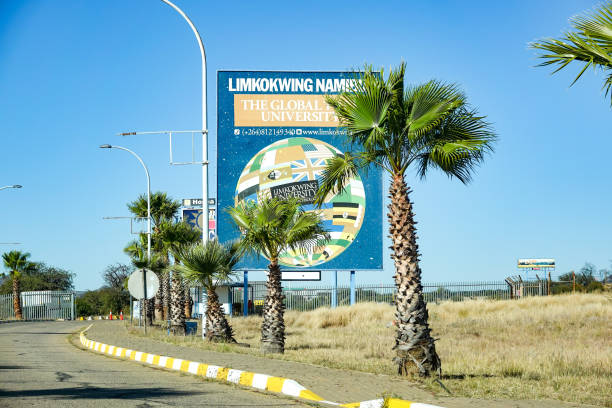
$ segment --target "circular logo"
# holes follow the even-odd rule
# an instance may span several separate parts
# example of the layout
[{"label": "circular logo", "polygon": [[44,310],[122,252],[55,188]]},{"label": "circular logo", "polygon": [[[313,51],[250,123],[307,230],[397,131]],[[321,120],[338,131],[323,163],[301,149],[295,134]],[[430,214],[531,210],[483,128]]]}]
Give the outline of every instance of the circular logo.
[{"label": "circular logo", "polygon": [[329,144],[313,138],[295,137],[274,142],[257,153],[246,165],[239,178],[235,195],[235,204],[266,198],[274,198],[285,199],[294,197],[299,199],[305,211],[318,211],[321,215],[324,227],[332,237],[326,244],[315,248],[312,252],[297,252],[286,249],[280,256],[279,262],[283,265],[293,267],[310,267],[322,264],[336,257],[350,246],[360,230],[364,217],[366,204],[364,186],[359,176],[350,179],[343,191],[337,194],[329,194],[319,209],[313,203],[328,160],[343,153]]}]

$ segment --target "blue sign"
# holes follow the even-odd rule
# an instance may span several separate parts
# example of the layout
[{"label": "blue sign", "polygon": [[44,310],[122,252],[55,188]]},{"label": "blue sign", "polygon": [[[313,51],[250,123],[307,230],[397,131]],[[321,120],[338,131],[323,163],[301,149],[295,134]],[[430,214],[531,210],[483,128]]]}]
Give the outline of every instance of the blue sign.
[{"label": "blue sign", "polygon": [[[319,186],[328,160],[343,153],[345,129],[340,128],[335,112],[325,101],[325,94],[335,94],[352,89],[356,80],[354,73],[332,72],[264,72],[218,71],[218,141],[217,158],[219,221],[217,226],[219,238],[222,242],[236,238],[241,235],[225,209],[241,202],[256,201],[265,197],[289,198],[298,197],[305,211],[319,211],[332,239],[309,253],[286,250],[279,256],[281,265],[292,268],[357,269],[382,269],[382,176],[379,168],[374,168],[349,180],[344,191],[337,194],[329,194],[320,208],[314,206],[314,196]],[[263,269],[267,267],[267,259],[246,258],[238,268]]]}]

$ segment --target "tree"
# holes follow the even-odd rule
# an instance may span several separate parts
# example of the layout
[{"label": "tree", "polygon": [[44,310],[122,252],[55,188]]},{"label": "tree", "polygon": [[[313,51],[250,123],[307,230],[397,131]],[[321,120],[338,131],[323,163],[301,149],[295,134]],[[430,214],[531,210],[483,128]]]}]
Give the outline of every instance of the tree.
[{"label": "tree", "polygon": [[104,281],[108,287],[117,289],[121,289],[125,290],[126,285],[126,281],[133,272],[135,267],[119,263],[115,263],[107,266],[103,272],[102,275]]},{"label": "tree", "polygon": [[261,198],[258,204],[254,202],[242,203],[229,209],[229,214],[242,233],[240,244],[242,250],[266,257],[270,261],[267,286],[267,291],[263,311],[262,336],[262,351],[273,353],[284,353],[285,336],[284,315],[284,298],[281,285],[281,270],[278,262],[280,254],[287,249],[298,251],[304,251],[323,244],[329,239],[329,235],[322,225],[322,220],[318,212],[305,212],[296,199],[286,200]]},{"label": "tree", "polygon": [[432,80],[420,85],[404,87],[405,62],[396,69],[391,71],[385,80],[384,73],[373,72],[371,66],[366,66],[364,72],[357,75],[355,88],[335,96],[327,96],[326,101],[334,110],[342,126],[347,129],[346,140],[350,150],[329,160],[315,201],[320,205],[329,194],[336,194],[342,191],[348,179],[371,166],[378,166],[387,172],[391,179],[389,194],[390,200],[388,215],[392,254],[396,270],[394,277],[397,288],[396,311],[397,329],[394,347],[399,374],[407,374],[410,366],[415,366],[420,375],[426,376],[441,369],[441,365],[428,324],[428,314],[421,283],[421,273],[413,209],[409,195],[411,191],[405,179],[408,168],[413,167],[422,180],[432,167],[464,183],[469,182],[474,168],[492,148],[495,136],[489,125],[467,102],[466,96],[454,85]]},{"label": "tree", "polygon": [[13,251],[7,252],[2,255],[4,265],[9,271],[12,281],[13,305],[15,318],[22,321],[22,311],[20,299],[20,278],[23,273],[31,269],[34,264],[28,260],[30,253],[24,253],[14,250]]},{"label": "tree", "polygon": [[[180,207],[180,202],[171,198],[164,192],[155,192],[151,194],[150,205],[153,228],[151,240],[152,251],[163,253],[162,241],[157,237],[160,231],[161,223],[173,221],[177,214]],[[170,290],[169,275],[164,273],[160,277],[160,286],[154,300],[155,306],[155,317],[159,320],[164,320],[168,319],[170,303]],[[134,201],[128,204],[129,211],[136,217],[146,218],[148,213],[147,204],[147,196],[143,193]],[[146,242],[146,234],[140,234],[140,242]],[[168,260],[166,251],[166,260]]]},{"label": "tree", "polygon": [[607,1],[591,12],[583,15],[576,16],[570,19],[570,23],[576,31],[572,32],[565,32],[560,39],[547,38],[531,43],[531,47],[542,51],[539,57],[545,60],[538,66],[559,65],[553,72],[554,74],[575,61],[584,63],[583,67],[574,80],[571,85],[575,83],[589,67],[601,70],[605,76],[603,87],[606,97],[610,92],[612,106],[612,56],[612,1]]},{"label": "tree", "polygon": [[[48,265],[44,263],[31,263],[29,268],[24,271],[19,278],[19,286],[20,292],[29,291],[40,291],[44,290],[61,291],[68,291],[73,290],[73,282],[74,274],[64,269]],[[0,294],[5,294],[12,293],[12,279],[5,279],[0,285]]]},{"label": "tree", "polygon": [[[176,216],[181,205],[179,201],[173,199],[167,195],[167,193],[158,191],[151,194],[150,206],[151,208],[151,216],[154,227],[158,227],[164,221],[172,221]],[[147,194],[142,194],[134,201],[128,204],[128,209],[135,217],[147,218]]]},{"label": "tree", "polygon": [[[178,223],[165,222],[160,224],[159,233],[159,238],[162,244],[163,251],[166,255],[169,252],[175,255],[175,262],[178,262],[177,252],[181,247],[198,242],[200,238],[200,234],[184,222]],[[180,274],[172,272],[170,294],[170,321],[171,331],[175,334],[185,334],[185,288]]]},{"label": "tree", "polygon": [[196,243],[176,250],[176,255],[182,264],[175,266],[175,270],[182,274],[186,281],[199,284],[207,290],[207,305],[205,323],[207,340],[215,342],[235,342],[232,329],[226,319],[218,298],[216,291],[218,284],[229,280],[232,275],[232,269],[240,259],[239,244],[233,243],[222,245],[216,240],[206,242],[204,246]]}]

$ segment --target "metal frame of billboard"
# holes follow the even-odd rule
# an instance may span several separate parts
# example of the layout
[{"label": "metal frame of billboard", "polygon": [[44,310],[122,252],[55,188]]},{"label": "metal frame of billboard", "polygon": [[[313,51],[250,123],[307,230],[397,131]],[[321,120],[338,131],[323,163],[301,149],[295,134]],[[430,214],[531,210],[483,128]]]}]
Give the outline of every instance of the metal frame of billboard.
[{"label": "metal frame of billboard", "polygon": [[[370,264],[364,265],[343,264],[337,259],[315,266],[322,271],[379,271],[383,269],[383,256],[382,242],[384,234],[383,212],[382,208],[384,192],[382,188],[382,173],[379,169],[375,168],[368,172],[367,181],[376,185],[372,188],[376,193],[366,193],[368,202],[367,207],[371,214],[377,213],[375,206],[379,208],[379,218],[374,215],[367,218],[372,219],[378,218],[368,230],[369,235],[376,236],[374,240],[364,239],[366,235],[362,227],[360,240],[368,241],[369,247],[379,246],[380,250],[367,260]],[[268,74],[273,76],[283,75],[292,76],[309,75],[334,76],[347,79],[355,77],[359,73],[342,71],[296,71],[286,70],[282,71],[264,70],[253,71],[237,70],[218,70],[217,99],[218,120],[217,125],[217,139],[223,137],[224,143],[218,143],[217,156],[217,198],[219,207],[233,205],[233,198],[230,203],[222,197],[222,187],[227,183],[221,181],[219,176],[225,175],[223,168],[219,171],[221,161],[218,159],[226,160],[234,155],[223,155],[224,146],[231,145],[233,141],[226,137],[227,124],[223,123],[226,118],[221,110],[228,108],[223,102],[229,93],[229,87],[222,83],[221,79],[222,75],[233,75],[241,73],[254,76]],[[233,237],[225,236],[227,231],[222,231],[228,220],[221,219],[228,217],[221,211],[217,216],[217,234],[220,239],[229,239]],[[238,269],[252,271],[265,270],[264,262],[249,260],[252,265],[239,265]],[[328,143],[331,137],[314,133],[304,136],[319,139]],[[270,95],[284,94],[289,95],[305,95],[306,93],[279,92],[281,93],[266,93]],[[306,128],[310,126],[281,126],[278,128]],[[273,140],[278,140],[293,136],[286,135],[277,137]],[[269,143],[261,143],[260,148],[274,142],[268,138]],[[330,127],[327,132],[333,132],[338,127]],[[379,200],[373,205],[368,201],[371,200]],[[266,94],[255,92],[245,92],[249,94]],[[312,94],[324,95],[322,92],[313,92]],[[246,142],[241,144],[241,149],[245,148]],[[347,258],[348,253],[338,255]],[[356,238],[351,245],[355,247]],[[234,114],[233,105],[230,113]],[[232,121],[231,128],[236,128]]]}]

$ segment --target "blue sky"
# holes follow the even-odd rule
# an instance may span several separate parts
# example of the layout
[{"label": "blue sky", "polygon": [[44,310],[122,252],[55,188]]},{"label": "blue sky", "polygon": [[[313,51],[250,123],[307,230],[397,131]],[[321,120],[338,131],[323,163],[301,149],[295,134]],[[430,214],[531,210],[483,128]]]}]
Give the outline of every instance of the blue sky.
[{"label": "blue sky", "polygon": [[[316,2],[302,3],[274,2],[236,3],[230,7],[218,2],[175,0],[197,26],[204,40],[208,59],[208,111],[211,134],[210,158],[216,155],[216,70],[345,70],[371,63],[377,67],[389,67],[407,61],[407,82],[419,83],[433,78],[460,83],[472,104],[493,124],[500,138],[494,154],[485,161],[468,187],[434,172],[423,182],[410,173],[425,281],[498,280],[515,273],[517,257],[555,257],[559,273],[580,268],[586,260],[607,268],[612,257],[612,188],[609,154],[612,150],[611,109],[601,90],[602,75],[589,72],[575,86],[568,88],[578,66],[550,77],[550,69],[534,68],[537,61],[527,42],[546,36],[559,36],[568,26],[567,18],[595,5],[592,1],[548,1],[470,2]],[[129,130],[196,129],[200,126],[200,58],[193,35],[179,15],[161,1],[86,1],[32,0],[0,3],[0,132],[1,138],[0,185],[23,184],[23,190],[0,190],[0,242],[22,242],[15,249],[32,252],[32,258],[72,270],[77,290],[99,287],[101,271],[110,263],[128,261],[121,251],[130,238],[128,221],[104,221],[101,217],[127,215],[126,203],[145,190],[144,174],[138,162],[126,152],[97,149],[103,143],[121,144],[138,152],[150,168],[153,190],[165,190],[177,199],[201,196],[201,170],[198,166],[169,167],[167,141],[163,136],[117,137],[115,133]],[[392,282],[392,264],[387,261],[384,273],[358,273],[358,282]],[[213,195],[216,181],[211,177]],[[1,251],[13,248],[2,244]]]}]

